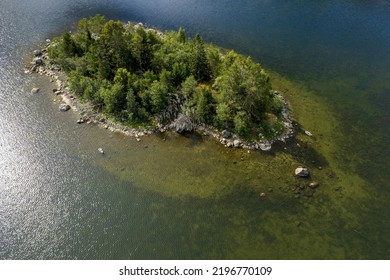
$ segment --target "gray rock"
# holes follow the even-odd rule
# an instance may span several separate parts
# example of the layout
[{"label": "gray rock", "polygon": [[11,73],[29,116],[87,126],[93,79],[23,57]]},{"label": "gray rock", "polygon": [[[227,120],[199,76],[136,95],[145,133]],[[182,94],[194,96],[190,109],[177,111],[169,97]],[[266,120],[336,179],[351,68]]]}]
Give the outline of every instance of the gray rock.
[{"label": "gray rock", "polygon": [[234,147],[239,148],[243,145],[242,144],[240,140],[237,139],[233,141],[233,143]]},{"label": "gray rock", "polygon": [[65,103],[61,104],[60,103],[59,109],[60,111],[65,112],[69,110],[70,108],[71,107],[67,104],[63,104]]},{"label": "gray rock", "polygon": [[228,139],[232,137],[232,133],[227,130],[223,130],[221,134],[222,137],[226,139]]},{"label": "gray rock", "polygon": [[313,135],[310,131],[305,131],[305,134],[310,137],[314,136]]},{"label": "gray rock", "polygon": [[37,57],[42,55],[42,51],[40,50],[34,50],[33,54],[35,55],[33,56],[37,56]]},{"label": "gray rock", "polygon": [[308,177],[310,174],[308,169],[304,167],[299,167],[295,169],[295,176],[300,177]]},{"label": "gray rock", "polygon": [[32,94],[35,94],[39,92],[41,90],[38,88],[33,88],[31,91]]},{"label": "gray rock", "polygon": [[181,114],[179,114],[178,118],[174,121],[172,125],[174,129],[177,133],[191,132],[193,129],[194,128],[191,120],[188,116]]},{"label": "gray rock", "polygon": [[260,150],[265,151],[270,151],[272,147],[272,145],[268,142],[263,142],[265,143],[261,143],[257,146],[259,146]]},{"label": "gray rock", "polygon": [[43,60],[40,58],[36,57],[36,59],[35,57],[33,61],[35,65],[42,65],[43,64]]}]

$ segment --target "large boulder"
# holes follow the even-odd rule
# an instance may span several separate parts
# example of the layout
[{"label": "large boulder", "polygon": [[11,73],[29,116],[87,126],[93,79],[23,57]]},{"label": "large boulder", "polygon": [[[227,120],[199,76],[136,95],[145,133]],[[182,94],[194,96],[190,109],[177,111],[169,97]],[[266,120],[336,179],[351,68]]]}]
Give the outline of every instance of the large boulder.
[{"label": "large boulder", "polygon": [[63,103],[64,104],[60,104],[59,109],[60,111],[65,112],[69,110],[70,108],[71,107],[67,104]]},{"label": "large boulder", "polygon": [[221,134],[222,138],[228,139],[232,137],[232,133],[225,129],[226,130],[223,130]]},{"label": "large boulder", "polygon": [[301,166],[295,169],[295,176],[300,177],[308,177],[310,175],[309,170],[305,167],[301,167]]},{"label": "large boulder", "polygon": [[193,131],[194,128],[191,120],[190,117],[187,116],[183,114],[179,114],[177,119],[173,122],[172,126],[174,130],[178,133],[190,132]]}]

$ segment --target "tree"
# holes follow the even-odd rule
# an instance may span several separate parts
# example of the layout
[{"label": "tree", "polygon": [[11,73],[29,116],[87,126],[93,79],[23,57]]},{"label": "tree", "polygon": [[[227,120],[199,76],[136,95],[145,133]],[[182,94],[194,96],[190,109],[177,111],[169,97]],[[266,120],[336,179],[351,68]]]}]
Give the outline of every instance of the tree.
[{"label": "tree", "polygon": [[238,111],[235,116],[234,119],[234,124],[235,132],[241,136],[246,136],[249,131],[250,124],[249,123],[247,113],[244,111]]},{"label": "tree", "polygon": [[201,37],[198,32],[195,37],[193,41],[193,48],[191,62],[191,71],[197,81],[201,82],[205,82],[210,80],[211,75],[210,68],[207,58],[204,43]]},{"label": "tree", "polygon": [[[231,52],[225,58],[221,72],[215,82],[215,86],[218,90],[219,109],[217,108],[218,119],[230,127],[235,129],[237,133],[244,133],[251,126],[261,122],[264,117],[266,112],[269,112],[273,101],[270,94],[271,86],[269,82],[269,78],[259,64],[255,63],[249,58],[244,57]],[[233,122],[227,121],[232,119]]]},{"label": "tree", "polygon": [[105,107],[105,111],[109,114],[118,115],[121,111],[125,109],[126,101],[126,94],[123,89],[123,86],[119,84],[114,84],[114,85],[108,88],[102,88],[100,92],[101,95],[104,102]]},{"label": "tree", "polygon": [[72,57],[76,55],[77,53],[77,47],[73,39],[69,33],[67,32],[63,34],[62,39],[62,49],[65,56],[66,57]]},{"label": "tree", "polygon": [[168,90],[166,86],[162,83],[156,80],[154,80],[150,88],[148,90],[148,94],[150,97],[151,104],[152,106],[151,111],[152,109],[152,113],[157,113],[161,111],[167,104],[168,98]]},{"label": "tree", "polygon": [[180,43],[185,43],[186,41],[186,34],[185,29],[184,29],[180,27],[178,31],[178,39]]},{"label": "tree", "polygon": [[76,43],[79,47],[80,51],[84,54],[88,51],[89,48],[92,43],[92,38],[91,33],[89,29],[89,24],[88,19],[84,18],[78,22],[77,33],[74,38]]},{"label": "tree", "polygon": [[203,88],[198,88],[196,91],[196,100],[195,117],[202,123],[212,123],[213,115],[212,106],[213,108],[213,100],[211,92],[211,89],[208,87],[201,87]]}]

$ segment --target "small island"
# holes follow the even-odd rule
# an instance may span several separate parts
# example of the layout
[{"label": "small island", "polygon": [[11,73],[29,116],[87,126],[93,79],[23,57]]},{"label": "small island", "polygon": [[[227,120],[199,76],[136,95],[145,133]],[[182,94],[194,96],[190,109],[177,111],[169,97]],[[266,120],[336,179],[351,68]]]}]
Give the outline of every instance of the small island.
[{"label": "small island", "polygon": [[162,32],[138,24],[109,20],[99,14],[89,19],[80,20],[75,34],[68,32],[53,40],[42,50],[36,50],[31,72],[39,72],[47,75],[57,82],[57,88],[52,90],[57,94],[61,95],[69,107],[76,107],[82,116],[77,123],[92,122],[103,123],[107,128],[112,127],[137,136],[150,132],[163,132],[171,128],[180,134],[196,130],[215,137],[224,145],[252,149],[270,150],[274,141],[283,141],[293,134],[289,108],[283,97],[272,88],[269,77],[259,64],[254,62],[251,58],[204,43],[199,33],[193,39],[186,36],[185,30],[181,28],[177,31]]}]

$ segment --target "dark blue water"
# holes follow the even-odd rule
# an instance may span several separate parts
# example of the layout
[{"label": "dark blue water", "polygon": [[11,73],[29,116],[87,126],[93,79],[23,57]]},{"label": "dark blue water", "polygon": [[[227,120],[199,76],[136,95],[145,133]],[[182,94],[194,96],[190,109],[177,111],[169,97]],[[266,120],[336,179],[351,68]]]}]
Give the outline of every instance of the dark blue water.
[{"label": "dark blue water", "polygon": [[[388,201],[390,194],[389,160],[390,114],[390,1],[347,1],[220,0],[154,0],[150,1],[34,0],[1,0],[0,8],[0,259],[126,259],[137,258],[220,259],[230,258],[251,259],[389,259],[390,231]],[[163,30],[185,28],[190,35],[200,32],[206,41],[249,55],[266,67],[283,75],[314,93],[321,103],[330,108],[339,125],[334,137],[336,144],[326,156],[330,167],[346,176],[323,182],[324,191],[316,193],[316,199],[298,202],[286,195],[292,182],[284,176],[297,163],[289,158],[255,155],[233,169],[228,163],[229,159],[240,160],[245,156],[237,152],[228,152],[209,142],[194,146],[190,139],[172,139],[166,143],[157,139],[147,140],[148,150],[121,136],[110,134],[96,127],[82,129],[74,124],[76,116],[70,113],[64,116],[47,96],[52,87],[46,79],[25,75],[23,69],[32,51],[44,40],[74,27],[79,19],[98,13],[113,19],[139,21]],[[264,204],[259,204],[257,192],[274,187],[274,195]],[[102,158],[95,151],[103,144],[113,156]],[[40,95],[28,94],[33,85],[43,89]],[[346,190],[340,195],[332,191],[336,186]],[[277,172],[270,169],[271,164],[277,166]],[[303,226],[297,227],[297,220],[303,221]]]}]

